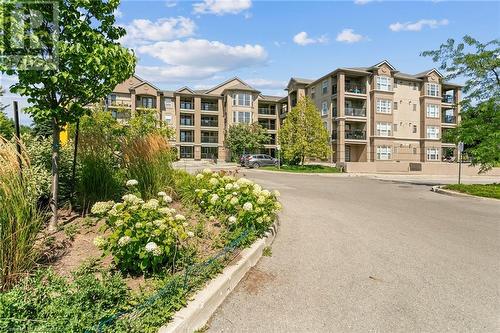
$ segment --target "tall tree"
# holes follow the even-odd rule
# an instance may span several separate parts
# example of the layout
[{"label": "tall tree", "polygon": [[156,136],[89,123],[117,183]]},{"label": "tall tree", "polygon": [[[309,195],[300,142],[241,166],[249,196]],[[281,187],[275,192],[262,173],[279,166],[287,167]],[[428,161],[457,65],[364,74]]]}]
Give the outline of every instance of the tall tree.
[{"label": "tall tree", "polygon": [[262,148],[265,143],[269,141],[270,138],[265,129],[257,123],[249,124],[238,123],[229,127],[226,136],[226,144],[230,151],[233,160],[245,153],[253,153]]},{"label": "tall tree", "polygon": [[461,141],[465,143],[465,151],[471,159],[472,165],[480,165],[480,172],[484,172],[496,165],[500,165],[500,40],[496,39],[486,43],[481,42],[469,36],[464,36],[462,42],[456,43],[454,39],[450,39],[437,50],[425,51],[421,55],[431,57],[446,74],[446,80],[462,77],[466,79],[463,91],[465,95],[461,103],[461,121],[456,128],[448,132],[449,138],[456,142]]},{"label": "tall tree", "polygon": [[85,106],[100,100],[112,91],[115,86],[132,75],[135,65],[135,57],[132,52],[119,44],[118,39],[125,35],[125,30],[115,25],[114,13],[119,4],[120,0],[94,0],[20,1],[8,0],[1,3],[0,10],[0,48],[8,61],[3,61],[0,65],[0,70],[9,75],[18,75],[18,82],[11,87],[11,91],[28,97],[28,101],[33,105],[25,110],[37,121],[50,119],[52,123],[52,192],[50,204],[52,215],[49,227],[54,230],[57,226],[59,137],[62,125],[74,122],[86,112]]},{"label": "tall tree", "polygon": [[323,159],[327,158],[330,149],[329,144],[329,135],[323,124],[318,110],[310,98],[306,97],[299,100],[296,106],[288,113],[283,125],[280,130],[279,135],[279,141],[281,145],[283,156],[290,163],[300,163],[303,165],[306,158],[316,158]]}]

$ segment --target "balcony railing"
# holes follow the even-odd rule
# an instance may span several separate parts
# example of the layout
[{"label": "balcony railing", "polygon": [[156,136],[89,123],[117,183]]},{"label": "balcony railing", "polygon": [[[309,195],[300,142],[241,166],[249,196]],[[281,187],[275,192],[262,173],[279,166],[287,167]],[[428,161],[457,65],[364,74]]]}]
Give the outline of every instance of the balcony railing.
[{"label": "balcony railing", "polygon": [[442,98],[442,102],[444,103],[448,103],[453,104],[454,102],[454,96],[450,95],[443,95]]},{"label": "balcony railing", "polygon": [[265,115],[275,115],[276,113],[275,109],[267,108],[258,108],[258,114]]},{"label": "balcony railing", "polygon": [[218,137],[208,136],[203,136],[202,134],[201,139],[201,143],[218,143]]},{"label": "balcony railing", "polygon": [[366,117],[366,108],[358,108],[346,107],[345,110],[345,115],[347,116]]},{"label": "balcony railing", "polygon": [[202,119],[201,122],[201,126],[204,127],[218,127],[218,121],[210,120],[206,120]]},{"label": "balcony railing", "polygon": [[113,106],[120,107],[131,107],[131,102],[117,101],[109,101],[109,106],[115,107]]},{"label": "balcony railing", "polygon": [[189,110],[194,110],[194,106],[193,103],[189,102],[180,102],[180,109]]},{"label": "balcony railing", "polygon": [[270,130],[276,130],[276,125],[271,123],[259,122],[259,125],[265,129]]},{"label": "balcony railing", "polygon": [[209,103],[201,103],[201,110],[204,111],[218,111],[218,107],[217,104]]},{"label": "balcony railing", "polygon": [[[354,129],[355,130],[346,130],[344,134],[344,138],[346,139],[355,140],[366,140],[366,132],[367,131]],[[332,131],[332,139],[335,140],[337,139],[338,132],[336,131]]]},{"label": "balcony railing", "polygon": [[345,87],[345,92],[353,93],[358,94],[365,94],[366,92],[366,87],[360,84],[346,84]]},{"label": "balcony railing", "polygon": [[442,118],[442,123],[453,124],[457,123],[456,122],[456,116],[452,115],[443,115]]}]

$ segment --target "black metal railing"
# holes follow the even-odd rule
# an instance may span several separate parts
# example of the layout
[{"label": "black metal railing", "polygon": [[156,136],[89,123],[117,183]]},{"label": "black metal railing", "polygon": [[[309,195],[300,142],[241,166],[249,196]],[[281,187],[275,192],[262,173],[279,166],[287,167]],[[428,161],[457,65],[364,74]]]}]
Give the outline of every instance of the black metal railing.
[{"label": "black metal railing", "polygon": [[216,136],[206,136],[202,135],[201,138],[201,143],[218,143],[218,137]]},{"label": "black metal railing", "polygon": [[366,89],[365,86],[358,84],[346,84],[345,87],[345,92],[360,94],[364,94],[366,93]]},{"label": "black metal railing", "polygon": [[345,115],[347,116],[366,117],[366,108],[346,107],[345,110]]},{"label": "black metal railing", "polygon": [[442,121],[443,123],[454,124],[456,123],[456,116],[452,115],[443,115],[442,117]]},{"label": "black metal railing", "polygon": [[204,111],[218,111],[218,108],[217,104],[211,103],[201,103],[201,110]]},{"label": "black metal railing", "polygon": [[442,98],[442,102],[447,103],[453,104],[454,102],[454,96],[452,95],[443,95]]},{"label": "black metal railing", "polygon": [[361,140],[365,140],[366,138],[366,132],[367,131],[354,129],[355,130],[346,130],[345,133],[345,139]]},{"label": "black metal railing", "polygon": [[201,121],[201,126],[204,127],[216,127],[218,126],[218,122],[217,120],[205,119],[202,118]]},{"label": "black metal railing", "polygon": [[189,110],[194,110],[194,106],[192,102],[180,102],[180,109]]},{"label": "black metal railing", "polygon": [[258,114],[265,115],[274,115],[276,114],[276,110],[275,109],[267,108],[258,108]]}]

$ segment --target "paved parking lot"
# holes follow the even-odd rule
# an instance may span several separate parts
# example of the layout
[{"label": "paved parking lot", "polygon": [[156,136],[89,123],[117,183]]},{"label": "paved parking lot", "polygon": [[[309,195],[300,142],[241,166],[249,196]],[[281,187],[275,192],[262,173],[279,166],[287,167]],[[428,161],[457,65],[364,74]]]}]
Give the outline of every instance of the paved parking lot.
[{"label": "paved parking lot", "polygon": [[278,174],[261,171],[243,171],[251,178],[269,188],[281,190],[284,207],[281,227],[272,249],[272,257],[264,257],[226,300],[211,320],[208,332],[499,332],[500,326],[500,202],[491,200],[451,197],[430,192],[428,185],[363,177],[337,177]]}]

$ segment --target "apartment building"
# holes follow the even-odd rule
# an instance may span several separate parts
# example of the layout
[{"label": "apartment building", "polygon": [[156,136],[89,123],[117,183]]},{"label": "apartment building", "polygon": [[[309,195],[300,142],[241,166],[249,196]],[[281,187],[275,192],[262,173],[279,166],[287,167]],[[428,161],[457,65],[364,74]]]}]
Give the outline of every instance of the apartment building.
[{"label": "apartment building", "polygon": [[274,156],[276,148],[276,137],[279,126],[278,112],[282,104],[286,104],[287,98],[264,95],[239,78],[233,78],[206,90],[195,90],[188,87],[183,87],[175,91],[162,90],[137,76],[133,75],[126,81],[118,85],[108,97],[106,103],[113,116],[120,121],[126,121],[139,111],[155,109],[159,123],[174,127],[176,134],[172,143],[178,148],[179,157],[185,159],[217,159],[226,160],[230,158],[230,153],[224,145],[224,140],[227,129],[233,124],[259,122],[267,131],[271,139],[264,146],[263,152]]},{"label": "apartment building", "polygon": [[[370,67],[339,68],[315,80],[291,78],[287,86],[289,107],[293,107],[301,97],[308,96],[314,101],[320,113],[325,127],[331,134],[332,155],[330,160],[339,164],[347,162],[399,161],[412,162],[432,162],[453,159],[456,154],[455,144],[442,142],[442,135],[450,128],[456,127],[460,114],[459,102],[461,97],[461,86],[453,83],[443,82],[443,77],[438,70],[433,69],[416,74],[407,74],[399,71],[386,60]],[[279,116],[282,122],[286,117],[286,107]]]}]

